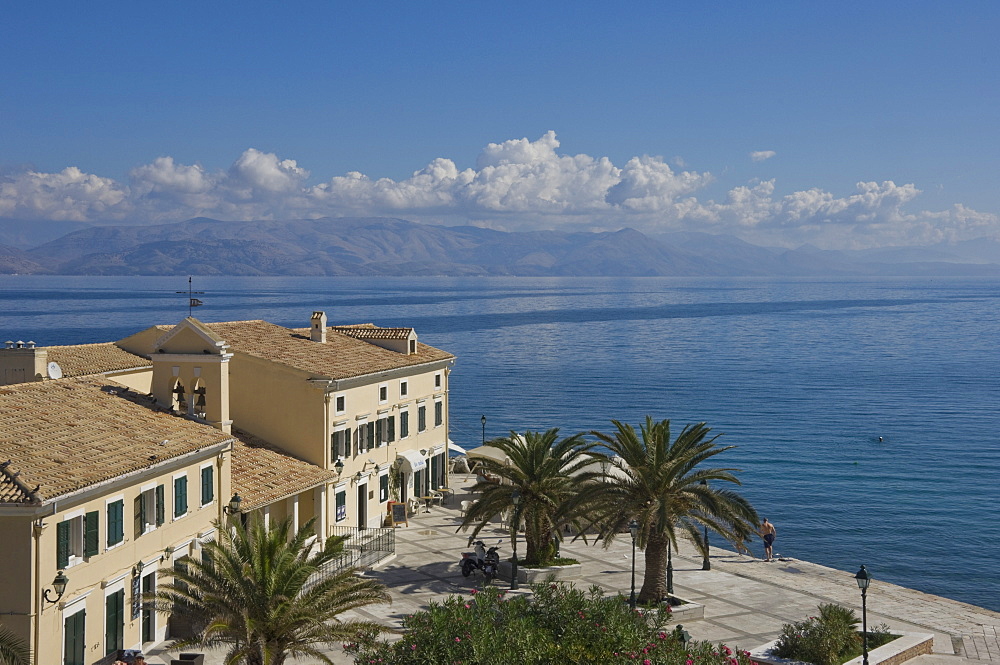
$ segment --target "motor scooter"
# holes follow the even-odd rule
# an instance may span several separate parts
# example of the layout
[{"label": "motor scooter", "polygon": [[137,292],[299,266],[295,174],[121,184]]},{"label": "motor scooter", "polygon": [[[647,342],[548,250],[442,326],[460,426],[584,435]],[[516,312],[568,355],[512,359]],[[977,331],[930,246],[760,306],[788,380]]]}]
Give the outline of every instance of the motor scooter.
[{"label": "motor scooter", "polygon": [[499,558],[498,549],[502,540],[487,550],[482,540],[475,542],[475,552],[462,552],[461,570],[464,577],[469,577],[474,570],[482,571],[486,583],[490,584],[496,576],[499,565]]}]

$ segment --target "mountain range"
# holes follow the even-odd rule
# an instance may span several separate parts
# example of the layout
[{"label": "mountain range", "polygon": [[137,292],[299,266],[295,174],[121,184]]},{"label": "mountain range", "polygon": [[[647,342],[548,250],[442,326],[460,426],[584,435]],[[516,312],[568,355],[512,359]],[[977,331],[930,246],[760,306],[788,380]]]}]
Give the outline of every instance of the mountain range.
[{"label": "mountain range", "polygon": [[808,245],[793,249],[756,246],[733,236],[688,232],[650,235],[628,228],[612,232],[505,232],[470,226],[437,226],[390,218],[346,218],[276,221],[225,221],[197,218],[172,224],[91,226],[72,222],[45,223],[0,219],[0,274],[125,275],[332,275],[454,276],[503,275],[542,276],[656,276],[1000,275],[1000,241],[984,238],[962,243],[860,250],[822,250]]}]

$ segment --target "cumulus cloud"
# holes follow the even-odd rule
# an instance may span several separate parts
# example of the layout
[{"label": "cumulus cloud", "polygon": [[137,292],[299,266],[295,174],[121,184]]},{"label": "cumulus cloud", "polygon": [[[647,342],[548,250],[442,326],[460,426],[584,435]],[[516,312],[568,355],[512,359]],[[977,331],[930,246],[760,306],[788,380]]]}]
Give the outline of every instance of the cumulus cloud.
[{"label": "cumulus cloud", "polygon": [[749,154],[753,162],[761,162],[776,156],[776,152],[772,150],[766,150],[762,151],[754,151]]},{"label": "cumulus cloud", "polygon": [[[855,192],[841,197],[818,187],[779,195],[776,180],[759,180],[731,187],[719,201],[703,198],[704,189],[716,179],[711,173],[686,170],[683,161],[647,155],[633,157],[618,167],[607,157],[562,154],[555,132],[550,131],[535,140],[521,138],[486,145],[471,168],[459,169],[451,159],[437,158],[405,179],[373,178],[355,171],[310,185],[309,172],[293,160],[250,147],[226,170],[210,171],[197,164],[184,165],[165,155],[131,171],[125,184],[69,167],[58,173],[41,173],[29,170],[0,174],[0,217],[108,222],[122,219],[170,222],[200,215],[224,219],[281,219],[388,215],[435,223],[470,223],[512,230],[535,228],[616,229],[629,226],[646,231],[696,230],[736,234],[748,240],[790,246],[806,242],[832,247],[922,243],[1000,233],[999,217],[957,205],[946,211],[911,211],[921,191],[913,184],[898,185],[892,181],[857,183]],[[775,151],[751,152],[754,162],[774,157]]]}]

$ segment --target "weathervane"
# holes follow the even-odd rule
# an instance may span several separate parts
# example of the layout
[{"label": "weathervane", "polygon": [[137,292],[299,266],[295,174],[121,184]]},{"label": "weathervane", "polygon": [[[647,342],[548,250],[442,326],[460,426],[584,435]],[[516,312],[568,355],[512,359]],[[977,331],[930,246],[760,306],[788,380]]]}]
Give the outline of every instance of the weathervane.
[{"label": "weathervane", "polygon": [[204,304],[200,299],[194,298],[194,294],[204,294],[204,291],[200,291],[196,292],[192,290],[192,277],[189,276],[189,288],[187,292],[182,291],[174,292],[178,294],[187,294],[189,299],[189,317],[191,317],[193,308]]}]

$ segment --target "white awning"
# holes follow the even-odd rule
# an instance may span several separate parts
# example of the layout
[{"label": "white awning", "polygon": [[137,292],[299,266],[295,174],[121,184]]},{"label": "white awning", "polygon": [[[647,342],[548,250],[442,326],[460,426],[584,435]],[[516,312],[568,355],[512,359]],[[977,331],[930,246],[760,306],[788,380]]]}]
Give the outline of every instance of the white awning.
[{"label": "white awning", "polygon": [[485,445],[471,449],[466,453],[470,457],[478,457],[492,460],[500,464],[505,464],[509,463],[509,459],[504,451],[496,447]]},{"label": "white awning", "polygon": [[425,459],[418,451],[412,450],[399,451],[396,458],[401,460],[401,470],[412,473],[426,468],[427,464]]},{"label": "white awning", "polygon": [[460,454],[466,454],[466,450],[460,446],[456,444],[449,438],[447,444],[448,450]]}]

